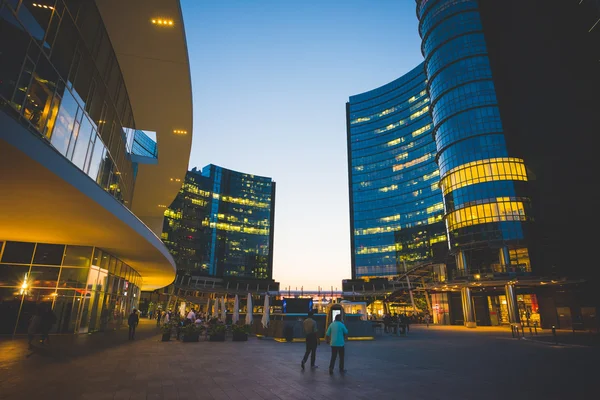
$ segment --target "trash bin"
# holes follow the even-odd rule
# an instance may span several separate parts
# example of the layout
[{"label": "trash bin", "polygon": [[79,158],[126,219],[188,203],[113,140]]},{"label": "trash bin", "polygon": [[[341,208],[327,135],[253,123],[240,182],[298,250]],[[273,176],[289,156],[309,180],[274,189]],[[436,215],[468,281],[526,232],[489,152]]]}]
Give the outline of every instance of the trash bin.
[{"label": "trash bin", "polygon": [[284,328],[284,337],[287,342],[292,342],[294,337],[294,331],[293,326],[289,325],[286,325]]}]

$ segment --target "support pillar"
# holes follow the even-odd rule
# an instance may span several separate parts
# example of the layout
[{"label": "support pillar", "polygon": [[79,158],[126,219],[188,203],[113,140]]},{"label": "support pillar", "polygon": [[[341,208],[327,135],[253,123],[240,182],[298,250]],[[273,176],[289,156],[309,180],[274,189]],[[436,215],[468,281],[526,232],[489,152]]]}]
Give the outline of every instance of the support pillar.
[{"label": "support pillar", "polygon": [[502,246],[499,251],[499,255],[500,263],[505,273],[506,272],[511,272],[509,271],[510,263],[510,257],[509,253],[508,248],[507,246]]},{"label": "support pillar", "polygon": [[476,328],[476,323],[473,306],[471,295],[471,290],[467,287],[463,287],[461,290],[461,296],[463,312],[464,320],[464,325],[468,328]]},{"label": "support pillar", "polygon": [[516,294],[515,289],[513,284],[505,284],[505,294],[506,296],[509,321],[512,324],[521,324]]},{"label": "support pillar", "polygon": [[457,267],[457,271],[458,271],[460,276],[467,276],[468,274],[468,268],[466,256],[465,251],[461,250],[455,255]]}]

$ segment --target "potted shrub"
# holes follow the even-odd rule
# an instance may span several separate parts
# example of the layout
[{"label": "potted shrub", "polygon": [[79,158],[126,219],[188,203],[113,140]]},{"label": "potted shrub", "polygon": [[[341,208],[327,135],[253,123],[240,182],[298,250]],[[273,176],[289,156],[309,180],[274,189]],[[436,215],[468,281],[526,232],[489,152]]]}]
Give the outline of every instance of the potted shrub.
[{"label": "potted shrub", "polygon": [[213,324],[209,326],[208,331],[209,337],[209,341],[225,341],[225,338],[226,326],[223,324],[216,323],[218,324]]},{"label": "potted shrub", "polygon": [[181,330],[183,334],[183,342],[198,342],[201,331],[202,330],[195,325],[196,324],[191,323],[182,327]]},{"label": "potted shrub", "polygon": [[236,324],[232,326],[233,339],[232,337],[233,342],[234,341],[247,341],[248,339],[248,335],[250,332],[250,325],[242,324],[244,325],[238,324]]},{"label": "potted shrub", "polygon": [[172,328],[170,324],[166,323],[161,326],[161,329],[162,337],[161,341],[169,341],[171,336],[171,332]]}]

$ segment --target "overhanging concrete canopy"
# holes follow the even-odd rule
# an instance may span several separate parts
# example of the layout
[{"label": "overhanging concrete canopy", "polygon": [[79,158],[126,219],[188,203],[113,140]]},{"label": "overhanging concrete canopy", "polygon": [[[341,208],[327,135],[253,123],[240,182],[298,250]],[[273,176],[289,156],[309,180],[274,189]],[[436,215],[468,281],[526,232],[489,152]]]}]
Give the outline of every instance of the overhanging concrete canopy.
[{"label": "overhanging concrete canopy", "polygon": [[[171,204],[182,184],[188,168],[192,137],[192,100],[190,71],[184,25],[179,0],[102,0],[96,2],[102,16],[118,60],[131,102],[136,128],[157,132],[158,163],[154,165],[139,165],[131,210],[158,235],[162,234],[163,215],[165,208]],[[151,23],[153,19],[173,20],[173,25],[160,25]],[[186,131],[188,134],[178,134],[173,131]]]},{"label": "overhanging concrete canopy", "polygon": [[95,246],[104,249],[119,258],[140,273],[143,279],[142,290],[153,290],[170,284],[175,279],[175,262],[162,241],[130,211],[48,144],[44,139],[28,131],[15,120],[4,113],[0,112],[0,206],[0,240]]}]

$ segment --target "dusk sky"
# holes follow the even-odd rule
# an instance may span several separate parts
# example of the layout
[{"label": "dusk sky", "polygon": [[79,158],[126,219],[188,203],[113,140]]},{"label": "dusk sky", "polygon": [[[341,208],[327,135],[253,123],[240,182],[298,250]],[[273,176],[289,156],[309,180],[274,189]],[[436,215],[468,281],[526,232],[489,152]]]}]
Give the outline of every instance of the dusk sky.
[{"label": "dusk sky", "polygon": [[341,288],[341,280],[351,277],[345,104],[349,96],[373,89],[400,77],[422,61],[414,0],[251,0],[182,0],[182,4],[191,66],[194,107],[194,131],[190,168],[214,164],[233,170],[272,178],[277,183],[274,233],[274,279],[280,282],[282,291],[290,285],[292,289]]}]

